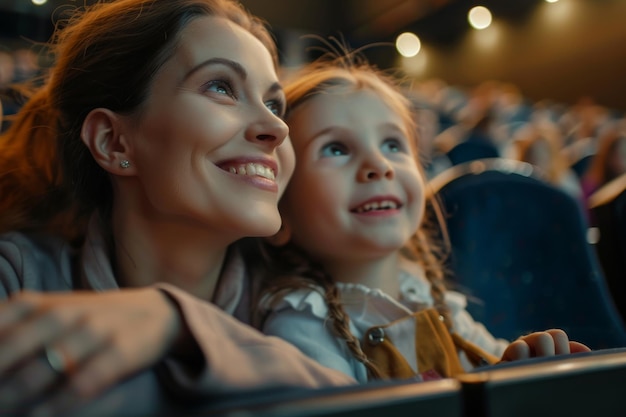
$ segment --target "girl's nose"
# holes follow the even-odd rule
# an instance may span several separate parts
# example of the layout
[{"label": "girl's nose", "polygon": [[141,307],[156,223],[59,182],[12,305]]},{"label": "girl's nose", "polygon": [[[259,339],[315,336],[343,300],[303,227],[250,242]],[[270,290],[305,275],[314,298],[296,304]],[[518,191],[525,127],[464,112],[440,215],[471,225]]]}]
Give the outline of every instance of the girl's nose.
[{"label": "girl's nose", "polygon": [[394,171],[390,163],[383,155],[378,154],[376,155],[371,155],[364,160],[358,174],[358,180],[361,182],[366,182],[384,179],[394,179]]}]

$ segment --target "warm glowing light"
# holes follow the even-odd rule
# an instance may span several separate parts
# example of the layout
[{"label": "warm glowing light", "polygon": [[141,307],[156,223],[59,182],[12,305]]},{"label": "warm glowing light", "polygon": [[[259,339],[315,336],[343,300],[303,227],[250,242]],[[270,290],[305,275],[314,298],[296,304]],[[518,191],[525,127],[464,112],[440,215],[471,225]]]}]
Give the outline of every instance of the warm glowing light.
[{"label": "warm glowing light", "polygon": [[544,0],[548,3],[555,3],[559,0]]},{"label": "warm glowing light", "polygon": [[471,26],[476,29],[480,30],[489,27],[492,21],[492,15],[490,11],[486,7],[480,6],[476,6],[471,9],[468,14],[468,20]]},{"label": "warm glowing light", "polygon": [[39,6],[44,4],[47,3],[47,0],[31,0],[33,4],[34,4]]},{"label": "warm glowing light", "polygon": [[396,40],[396,47],[398,51],[402,56],[407,57],[412,57],[418,54],[421,48],[421,43],[418,37],[414,33],[406,32],[399,35]]}]

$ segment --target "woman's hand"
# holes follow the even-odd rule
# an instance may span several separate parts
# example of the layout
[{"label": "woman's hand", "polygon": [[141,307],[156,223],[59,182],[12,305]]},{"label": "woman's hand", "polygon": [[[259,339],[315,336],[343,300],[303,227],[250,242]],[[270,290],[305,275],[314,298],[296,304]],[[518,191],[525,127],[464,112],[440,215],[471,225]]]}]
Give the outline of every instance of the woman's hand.
[{"label": "woman's hand", "polygon": [[570,341],[567,335],[563,330],[557,329],[552,329],[542,332],[537,332],[521,337],[509,345],[504,352],[502,357],[502,361],[513,361],[535,357],[550,356],[591,351],[591,349],[581,343]]},{"label": "woman's hand", "polygon": [[181,322],[177,309],[164,293],[157,289],[148,288],[97,293],[93,292],[50,293],[44,294],[29,292],[21,293],[0,305],[0,410],[9,414],[27,411],[37,411],[47,415],[56,415],[85,402],[128,375],[152,365],[165,355],[181,331]]}]

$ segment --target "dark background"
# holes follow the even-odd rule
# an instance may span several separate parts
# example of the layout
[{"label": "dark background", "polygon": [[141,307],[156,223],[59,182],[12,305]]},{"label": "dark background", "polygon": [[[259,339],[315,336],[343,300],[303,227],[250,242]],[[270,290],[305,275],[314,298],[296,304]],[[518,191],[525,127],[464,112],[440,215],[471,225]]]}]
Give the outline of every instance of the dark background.
[{"label": "dark background", "polygon": [[[342,36],[354,48],[377,43],[392,43],[402,31],[414,31],[422,41],[422,52],[415,58],[402,60],[391,45],[370,47],[364,52],[368,58],[382,68],[401,66],[408,75],[420,79],[438,77],[454,85],[471,86],[489,79],[511,82],[519,86],[523,94],[534,100],[547,98],[566,103],[573,103],[581,97],[591,97],[600,104],[626,111],[626,0],[561,0],[553,5],[541,0],[486,0],[479,2],[471,0],[241,0],[245,6],[268,22],[277,37],[285,66],[297,65],[315,54],[302,52],[309,44],[300,37],[306,34]],[[52,31],[55,18],[63,8],[79,6],[91,0],[49,0],[45,6],[35,6],[28,0],[0,0],[0,47],[13,48],[17,40],[46,41]],[[490,7],[494,17],[494,25],[483,31],[470,30],[466,20],[467,11],[476,4]]]}]

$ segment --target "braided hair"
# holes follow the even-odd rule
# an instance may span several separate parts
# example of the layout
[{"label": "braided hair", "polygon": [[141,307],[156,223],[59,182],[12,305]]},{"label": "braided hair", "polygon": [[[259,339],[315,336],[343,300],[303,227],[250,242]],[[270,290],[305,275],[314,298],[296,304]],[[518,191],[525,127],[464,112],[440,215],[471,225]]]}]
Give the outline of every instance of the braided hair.
[{"label": "braided hair", "polygon": [[[300,70],[285,86],[288,108],[287,121],[291,112],[302,103],[337,86],[344,86],[355,90],[368,89],[377,93],[402,118],[417,148],[417,132],[410,102],[394,77],[372,66],[356,51],[339,51],[335,49]],[[289,243],[279,247],[268,245],[262,249],[266,263],[264,270],[268,272],[263,280],[260,298],[270,299],[269,304],[276,303],[288,292],[301,288],[311,288],[322,293],[328,308],[328,319],[336,336],[345,342],[352,355],[366,367],[370,379],[380,379],[381,373],[363,352],[360,342],[350,330],[350,319],[343,307],[335,280],[318,264],[313,261],[300,249]],[[445,274],[444,263],[447,245],[446,234],[441,211],[435,197],[430,192],[425,216],[418,230],[403,249],[402,255],[421,265],[430,284],[435,307],[439,312],[448,328],[452,330],[449,308],[444,302],[445,288],[444,282]],[[424,176],[421,164],[416,158],[416,163]]]}]

